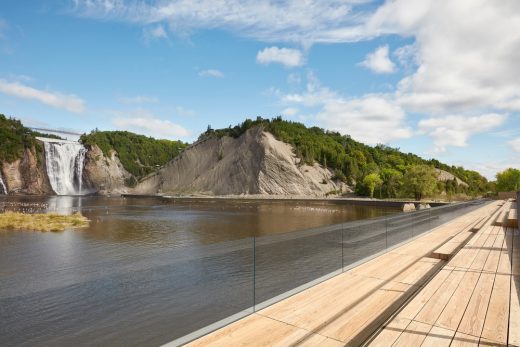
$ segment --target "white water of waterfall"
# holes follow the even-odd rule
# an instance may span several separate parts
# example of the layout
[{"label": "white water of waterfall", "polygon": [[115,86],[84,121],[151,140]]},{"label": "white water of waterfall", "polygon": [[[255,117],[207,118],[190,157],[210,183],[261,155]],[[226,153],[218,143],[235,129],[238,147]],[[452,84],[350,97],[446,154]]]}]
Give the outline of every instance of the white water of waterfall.
[{"label": "white water of waterfall", "polygon": [[8,194],[7,188],[3,181],[1,174],[0,175],[0,194]]},{"label": "white water of waterfall", "polygon": [[86,149],[78,142],[62,140],[58,140],[45,138],[37,138],[44,142],[47,172],[50,183],[55,193],[59,195],[82,195],[82,178]]}]

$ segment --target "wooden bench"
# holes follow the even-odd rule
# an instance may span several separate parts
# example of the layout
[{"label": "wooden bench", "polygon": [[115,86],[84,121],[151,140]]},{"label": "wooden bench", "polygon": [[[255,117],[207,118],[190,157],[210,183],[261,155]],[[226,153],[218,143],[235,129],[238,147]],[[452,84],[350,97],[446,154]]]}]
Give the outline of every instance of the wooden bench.
[{"label": "wooden bench", "polygon": [[506,226],[509,227],[514,228],[518,228],[518,224],[517,209],[510,209],[507,217]]},{"label": "wooden bench", "polygon": [[480,230],[486,223],[489,217],[490,216],[487,216],[483,217],[473,226],[471,230],[472,232],[476,232]]},{"label": "wooden bench", "polygon": [[432,252],[432,257],[434,258],[448,261],[449,260],[464,246],[464,243],[460,242],[448,242],[444,244],[444,245]]},{"label": "wooden bench", "polygon": [[506,223],[506,218],[508,214],[508,212],[504,210],[501,210],[499,214],[498,214],[496,219],[495,220],[494,225],[499,226],[504,226]]},{"label": "wooden bench", "polygon": [[370,346],[508,346],[520,346],[520,272],[520,232],[516,229],[486,225],[471,239],[466,244],[438,274],[434,277],[388,322],[380,330],[369,342]]}]

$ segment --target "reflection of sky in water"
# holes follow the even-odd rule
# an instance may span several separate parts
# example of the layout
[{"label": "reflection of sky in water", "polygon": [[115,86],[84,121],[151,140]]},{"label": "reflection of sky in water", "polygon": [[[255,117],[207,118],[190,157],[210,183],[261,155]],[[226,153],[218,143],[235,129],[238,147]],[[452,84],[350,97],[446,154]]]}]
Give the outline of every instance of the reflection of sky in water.
[{"label": "reflection of sky in water", "polygon": [[88,228],[76,231],[78,237],[98,242],[121,243],[135,243],[134,247],[175,247],[191,244],[206,244],[255,236],[286,232],[339,223],[352,220],[371,218],[399,211],[395,209],[351,205],[336,201],[225,200],[221,199],[196,199],[122,198],[66,196],[47,197],[9,197],[8,201],[12,203],[44,205],[46,211],[67,214],[79,211],[92,221]]}]

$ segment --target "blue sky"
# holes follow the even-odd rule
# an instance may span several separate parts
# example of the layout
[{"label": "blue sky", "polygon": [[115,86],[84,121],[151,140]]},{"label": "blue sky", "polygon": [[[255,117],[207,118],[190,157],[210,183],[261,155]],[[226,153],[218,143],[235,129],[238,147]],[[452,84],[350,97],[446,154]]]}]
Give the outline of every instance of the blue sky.
[{"label": "blue sky", "polygon": [[0,6],[0,112],[19,118],[30,126],[60,128],[83,132],[96,128],[103,130],[124,129],[157,137],[193,141],[209,124],[216,128],[238,123],[246,118],[283,116],[287,119],[336,130],[369,144],[384,143],[427,157],[435,157],[450,164],[467,166],[492,178],[496,172],[510,166],[520,167],[520,55],[520,5],[515,0],[505,1],[499,7],[488,1],[456,2],[445,0],[392,1],[346,0],[269,1],[236,0],[202,1],[64,0],[34,2],[25,0],[5,2]]}]

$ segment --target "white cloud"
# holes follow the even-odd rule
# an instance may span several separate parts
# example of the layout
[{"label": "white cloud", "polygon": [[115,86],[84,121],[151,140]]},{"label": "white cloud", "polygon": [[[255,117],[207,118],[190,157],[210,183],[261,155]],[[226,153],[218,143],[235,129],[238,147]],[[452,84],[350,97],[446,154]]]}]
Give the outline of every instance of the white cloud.
[{"label": "white cloud", "polygon": [[139,109],[128,113],[126,117],[122,116],[122,112],[111,112],[118,116],[111,121],[118,129],[130,131],[158,138],[171,138],[186,137],[190,136],[190,132],[183,127],[170,121],[157,118],[151,113],[143,109]]},{"label": "white cloud", "polygon": [[292,103],[301,104],[307,107],[313,107],[323,105],[329,102],[333,102],[340,98],[338,94],[334,91],[326,87],[322,86],[320,82],[313,72],[309,72],[307,75],[307,81],[304,92],[298,93],[283,94],[279,93],[274,95],[280,96],[283,102],[288,103]]},{"label": "white cloud", "polygon": [[[483,0],[462,1],[444,0],[400,0],[386,1],[381,5],[362,0],[257,1],[253,0],[179,0],[172,2],[153,0],[148,1],[130,0],[75,0],[75,11],[81,15],[107,19],[122,20],[145,26],[167,24],[170,31],[186,33],[201,29],[223,29],[240,36],[277,44],[299,44],[305,49],[316,43],[335,43],[352,42],[393,35],[405,38],[411,43],[394,51],[392,58],[402,66],[404,76],[395,86],[396,94],[385,94],[383,99],[402,110],[429,119],[446,119],[450,115],[473,115],[502,114],[520,111],[520,49],[520,0],[487,1]],[[319,87],[313,91],[308,88],[301,92],[282,95],[281,102],[325,109],[327,105],[342,108],[349,99],[326,87]],[[466,142],[474,131],[464,132],[457,130],[467,140],[453,139],[443,141],[431,126],[425,134],[433,136],[439,150]],[[366,64],[379,67],[379,71],[390,71],[390,55],[383,50],[379,57],[383,64]]]},{"label": "white cloud", "polygon": [[473,1],[425,0],[415,1],[410,6],[410,1],[396,0],[381,6],[367,23],[367,27],[380,33],[390,33],[415,37],[417,69],[399,83],[397,96],[401,104],[409,110],[420,112],[446,113],[494,110],[520,110],[520,72],[518,44],[520,40],[520,3],[514,0],[497,2],[479,0]]},{"label": "white cloud", "polygon": [[300,75],[296,73],[290,73],[287,78],[287,83],[290,84],[298,85],[300,84],[302,80]]},{"label": "white cloud", "polygon": [[434,146],[434,153],[441,153],[446,151],[448,146],[463,147],[467,146],[467,142],[470,137],[476,134],[485,132],[503,124],[507,117],[507,115],[494,113],[477,116],[467,116],[457,115],[425,119],[421,120],[418,125],[420,133],[426,134],[433,138]]},{"label": "white cloud", "polygon": [[282,114],[283,115],[289,117],[295,116],[298,112],[298,109],[293,107],[290,107],[286,108],[281,112]]},{"label": "white cloud", "polygon": [[489,180],[496,180],[496,174],[503,171],[508,168],[520,168],[520,160],[516,157],[510,157],[502,160],[494,160],[489,158],[485,161],[476,163],[472,162],[461,162],[456,165],[463,165],[467,168],[479,172]]},{"label": "white cloud", "polygon": [[312,72],[307,75],[307,82],[305,90],[300,93],[286,94],[280,96],[282,102],[291,105],[298,104],[306,107],[319,108],[317,114],[314,118],[323,127],[349,135],[355,139],[369,144],[386,143],[392,140],[412,137],[412,131],[405,123],[406,114],[403,109],[386,95],[365,95],[359,98],[349,99],[321,84]]},{"label": "white cloud", "polygon": [[297,67],[303,65],[304,61],[303,55],[300,50],[287,48],[279,48],[275,46],[271,47],[267,47],[257,53],[256,59],[258,63],[264,64],[277,63],[281,64],[287,67]]},{"label": "white cloud", "polygon": [[[199,1],[179,0],[174,2],[125,0],[75,0],[75,11],[82,15],[100,18],[122,20],[145,25],[168,23],[171,29],[184,32],[200,29],[225,29],[237,34],[266,42],[292,42],[307,47],[316,43],[332,43],[351,42],[389,35],[397,35],[415,40],[412,46],[394,52],[400,62],[413,62],[414,71],[409,71],[397,86],[396,98],[405,110],[429,114],[478,113],[520,110],[520,51],[517,46],[520,39],[520,2],[516,0],[488,1],[418,0],[414,1],[404,0],[387,1],[373,10],[362,5],[371,1],[355,0],[260,1],[252,0],[203,0]],[[379,66],[380,71],[391,71],[383,48]]]},{"label": "white cloud", "polygon": [[[238,33],[242,36],[250,37],[263,41],[279,41],[305,43],[335,40],[335,36],[359,38],[363,33],[356,29],[344,28],[360,21],[360,15],[352,13],[353,6],[371,1],[368,0],[313,0],[299,1],[209,0],[178,0],[174,2],[165,1],[115,0],[75,0],[73,10],[80,15],[104,19],[124,20],[129,22],[149,25],[155,23],[167,22],[171,30],[184,33],[199,29],[223,29]],[[341,34],[337,32],[329,33],[333,29],[341,30]]]},{"label": "white cloud", "polygon": [[0,92],[6,94],[25,99],[35,100],[53,107],[67,110],[71,112],[80,113],[85,110],[85,101],[74,95],[66,95],[58,92],[38,89],[25,85],[19,82],[11,82],[1,79],[0,80]]},{"label": "white cloud", "polygon": [[168,35],[163,25],[156,25],[158,26],[150,27],[145,27],[143,30],[143,35],[146,41],[150,41],[156,39],[168,39]]},{"label": "white cloud", "polygon": [[323,109],[317,116],[317,120],[321,122],[326,128],[335,130],[341,133],[350,135],[355,139],[373,145],[380,143],[388,143],[388,141],[405,138],[412,136],[412,130],[403,124],[405,117],[404,111],[396,104],[380,95],[367,95],[361,98],[349,100],[343,100],[339,99],[325,104]]},{"label": "white cloud", "polygon": [[363,62],[359,64],[377,73],[393,73],[395,70],[395,64],[390,60],[389,55],[389,46],[385,45],[378,48],[373,52],[368,54]]},{"label": "white cloud", "polygon": [[520,152],[520,138],[516,138],[508,142],[510,146],[511,146],[514,151],[519,152]]},{"label": "white cloud", "polygon": [[408,68],[415,67],[418,63],[418,58],[417,56],[418,50],[417,46],[413,44],[409,44],[398,48],[392,53],[397,59],[401,66]]},{"label": "white cloud", "polygon": [[206,69],[208,70],[203,70],[199,71],[199,76],[202,77],[209,77],[218,78],[222,78],[224,77],[224,73],[219,70],[215,69]]},{"label": "white cloud", "polygon": [[160,100],[156,97],[142,95],[138,95],[136,96],[119,96],[117,99],[118,102],[124,104],[137,104],[152,103],[156,103]]}]

